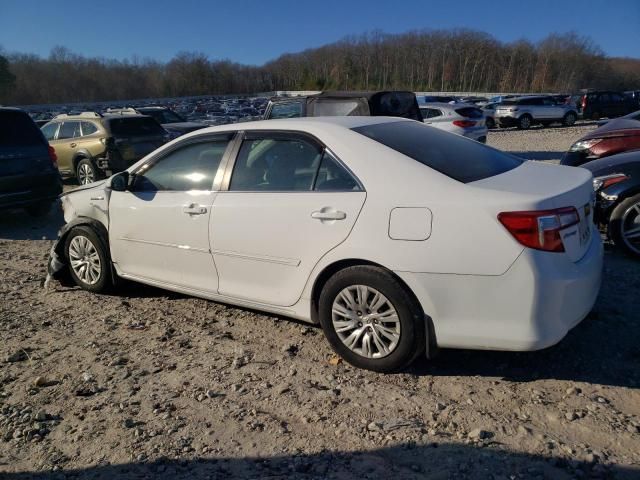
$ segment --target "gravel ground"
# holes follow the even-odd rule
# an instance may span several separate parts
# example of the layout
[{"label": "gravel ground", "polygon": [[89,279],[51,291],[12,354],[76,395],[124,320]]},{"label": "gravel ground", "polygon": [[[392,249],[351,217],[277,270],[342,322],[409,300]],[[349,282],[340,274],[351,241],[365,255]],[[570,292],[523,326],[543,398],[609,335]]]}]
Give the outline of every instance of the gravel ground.
[{"label": "gravel ground", "polygon": [[582,121],[571,127],[554,126],[546,129],[538,125],[527,131],[514,128],[506,129],[496,129],[489,132],[487,145],[506,151],[511,152],[526,159],[559,162],[562,156],[576,140],[597,127],[596,122],[590,121]]},{"label": "gravel ground", "polygon": [[[112,295],[95,295],[55,282],[43,289],[47,252],[62,220],[58,211],[36,221],[16,212],[0,216],[0,474],[1,480],[86,478],[337,479],[369,478],[508,479],[639,478],[640,474],[640,329],[638,290],[640,286],[639,264],[607,249],[603,287],[593,312],[557,346],[536,353],[513,353],[443,350],[435,360],[421,360],[409,371],[395,375],[381,375],[352,368],[333,355],[318,328],[294,321],[129,283]],[[491,132],[488,143],[530,158],[553,160],[591,126]]]}]

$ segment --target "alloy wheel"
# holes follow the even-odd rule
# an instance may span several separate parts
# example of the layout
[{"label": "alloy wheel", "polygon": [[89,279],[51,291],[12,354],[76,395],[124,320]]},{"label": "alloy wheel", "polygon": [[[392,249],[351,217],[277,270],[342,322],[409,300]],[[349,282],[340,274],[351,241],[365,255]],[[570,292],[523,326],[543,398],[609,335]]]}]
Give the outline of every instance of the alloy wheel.
[{"label": "alloy wheel", "polygon": [[627,247],[637,254],[640,254],[640,203],[636,203],[632,205],[624,212],[621,223],[621,235]]},{"label": "alloy wheel", "polygon": [[95,175],[92,167],[86,163],[82,163],[78,169],[78,178],[80,185],[83,185],[94,182],[95,179]]},{"label": "alloy wheel", "polygon": [[94,285],[99,281],[101,274],[101,261],[95,246],[86,236],[78,235],[71,240],[68,251],[70,265],[78,279],[88,285]]},{"label": "alloy wheel", "polygon": [[351,285],[340,291],[334,300],[332,307],[332,321],[333,327],[338,337],[345,346],[358,355],[368,358],[384,358],[393,352],[397,346],[400,339],[400,321],[397,311],[389,300],[379,291],[371,287],[363,285]]}]

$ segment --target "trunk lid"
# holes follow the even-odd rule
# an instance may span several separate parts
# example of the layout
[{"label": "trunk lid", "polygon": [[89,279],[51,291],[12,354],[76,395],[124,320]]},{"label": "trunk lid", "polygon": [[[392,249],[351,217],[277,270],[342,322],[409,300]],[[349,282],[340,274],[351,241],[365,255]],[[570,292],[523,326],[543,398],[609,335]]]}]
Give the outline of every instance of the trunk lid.
[{"label": "trunk lid", "polygon": [[556,209],[566,207],[576,208],[580,219],[579,223],[560,231],[566,255],[574,262],[578,262],[588,250],[593,235],[597,234],[593,221],[594,195],[591,172],[580,168],[558,166],[529,161],[505,173],[467,184],[485,190],[513,194],[506,197],[502,196],[501,204],[493,203],[503,212],[512,211]]}]

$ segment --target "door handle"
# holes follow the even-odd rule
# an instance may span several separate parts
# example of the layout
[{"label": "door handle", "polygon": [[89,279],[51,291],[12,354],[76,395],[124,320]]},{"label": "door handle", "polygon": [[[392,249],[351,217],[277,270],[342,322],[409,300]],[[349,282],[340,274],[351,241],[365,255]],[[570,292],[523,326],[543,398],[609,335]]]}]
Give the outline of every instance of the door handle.
[{"label": "door handle", "polygon": [[73,148],[75,148],[77,145],[77,143],[70,143],[70,147]]},{"label": "door handle", "polygon": [[346,213],[341,211],[323,209],[321,210],[312,212],[311,215],[312,218],[320,220],[344,220],[346,217]]},{"label": "door handle", "polygon": [[207,213],[207,208],[196,204],[190,204],[183,207],[183,213],[190,215],[199,215]]}]

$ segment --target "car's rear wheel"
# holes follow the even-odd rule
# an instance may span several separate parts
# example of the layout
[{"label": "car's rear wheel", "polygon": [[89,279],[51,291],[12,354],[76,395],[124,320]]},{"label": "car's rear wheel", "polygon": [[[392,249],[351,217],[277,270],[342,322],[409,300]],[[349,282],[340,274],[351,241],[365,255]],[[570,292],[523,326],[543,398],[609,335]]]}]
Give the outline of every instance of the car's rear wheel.
[{"label": "car's rear wheel", "polygon": [[629,254],[640,259],[640,193],[623,201],[613,210],[609,222],[608,229],[609,235],[615,244]]},{"label": "car's rear wheel", "polygon": [[94,182],[102,178],[101,172],[90,159],[82,158],[78,163],[76,167],[76,177],[80,185],[83,185]]},{"label": "car's rear wheel", "polygon": [[426,338],[424,316],[420,306],[412,295],[393,274],[379,267],[367,266],[354,266],[342,270],[332,276],[323,287],[319,301],[319,317],[324,333],[333,349],[348,362],[357,367],[380,372],[394,372],[407,367],[418,355],[424,351]]},{"label": "car's rear wheel", "polygon": [[496,126],[495,120],[493,118],[489,117],[487,117],[485,123],[487,128],[490,129],[494,129]]},{"label": "car's rear wheel", "polygon": [[518,123],[518,127],[519,129],[523,129],[525,130],[530,128],[532,124],[532,117],[526,114],[519,118]]},{"label": "car's rear wheel", "polygon": [[70,275],[76,284],[86,290],[93,292],[101,292],[109,289],[112,285],[109,256],[104,244],[95,232],[90,227],[80,226],[72,229],[68,235],[65,244],[65,255],[68,262]]},{"label": "car's rear wheel", "polygon": [[567,127],[569,127],[575,124],[576,120],[577,119],[575,114],[571,112],[567,112],[569,113],[566,113],[563,119],[563,125]]}]

